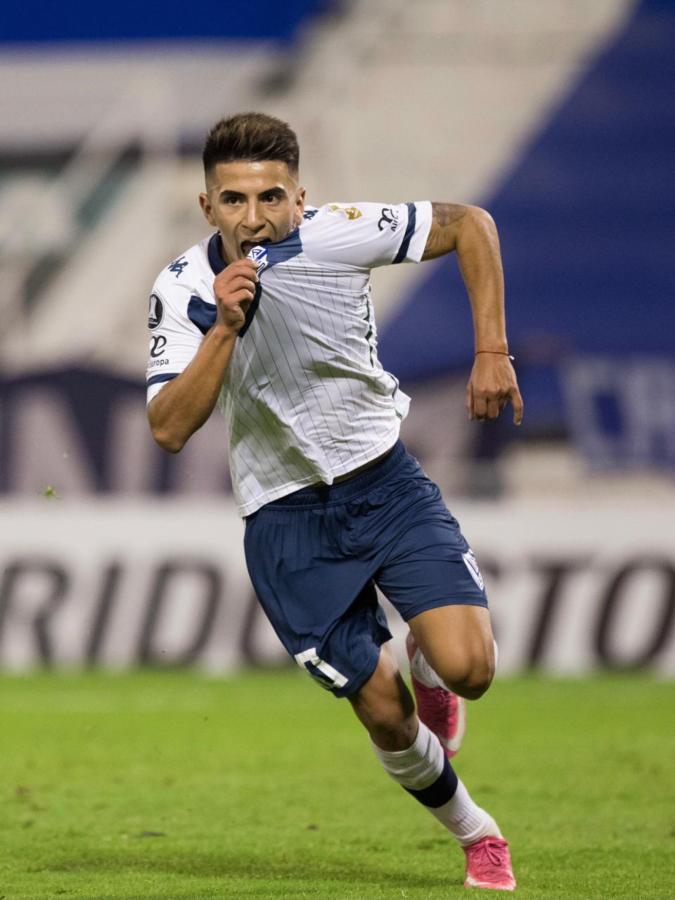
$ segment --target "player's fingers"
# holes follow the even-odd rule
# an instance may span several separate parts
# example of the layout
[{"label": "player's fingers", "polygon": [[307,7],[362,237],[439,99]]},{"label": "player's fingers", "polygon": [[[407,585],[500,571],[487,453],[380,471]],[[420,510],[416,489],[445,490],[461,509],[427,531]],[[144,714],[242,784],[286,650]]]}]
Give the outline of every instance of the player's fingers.
[{"label": "player's fingers", "polygon": [[228,285],[228,292],[238,291],[243,289],[253,291],[255,291],[256,283],[254,280],[246,275],[241,275],[231,280]]},{"label": "player's fingers", "polygon": [[474,393],[473,394],[473,402],[472,406],[473,414],[473,418],[480,420],[485,420],[487,413],[487,401],[485,395]]},{"label": "player's fingers", "polygon": [[470,380],[467,384],[465,395],[465,407],[468,413],[469,419],[473,419],[473,393],[472,388]]},{"label": "player's fingers", "polygon": [[523,399],[517,386],[511,390],[511,399],[513,410],[513,420],[515,425],[520,425],[523,417],[524,407]]},{"label": "player's fingers", "polygon": [[224,285],[232,282],[241,277],[247,278],[254,282],[258,282],[257,268],[256,264],[251,260],[247,259],[240,259],[229,265],[216,277],[215,283]]},{"label": "player's fingers", "polygon": [[240,261],[242,264],[242,270],[245,275],[252,277],[253,280],[257,282],[258,280],[258,267],[256,263],[252,260],[248,259],[244,259]]},{"label": "player's fingers", "polygon": [[256,285],[251,281],[242,277],[235,282],[223,286],[219,286],[215,292],[218,303],[227,308],[235,306],[243,300],[252,301],[255,295]]},{"label": "player's fingers", "polygon": [[500,400],[496,397],[490,397],[487,401],[487,418],[491,420],[495,419],[499,416],[500,408]]},{"label": "player's fingers", "polygon": [[243,303],[250,304],[254,297],[254,291],[246,287],[235,292],[231,295],[233,303],[232,305],[239,305]]},{"label": "player's fingers", "polygon": [[236,260],[226,268],[233,271],[239,270],[244,271],[251,269],[257,273],[257,264],[251,258],[246,257],[241,259]]}]

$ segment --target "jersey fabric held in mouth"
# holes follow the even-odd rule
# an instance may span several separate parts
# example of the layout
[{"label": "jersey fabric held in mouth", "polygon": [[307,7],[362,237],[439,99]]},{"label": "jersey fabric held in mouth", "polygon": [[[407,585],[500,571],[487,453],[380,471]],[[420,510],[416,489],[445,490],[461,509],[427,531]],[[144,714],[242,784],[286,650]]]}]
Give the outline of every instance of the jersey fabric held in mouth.
[{"label": "jersey fabric held in mouth", "polygon": [[[236,503],[241,516],[249,515],[265,504],[316,482],[332,484],[335,479],[380,456],[395,443],[410,403],[394,376],[384,371],[377,357],[376,331],[370,293],[370,270],[379,265],[421,260],[431,224],[431,204],[425,201],[405,204],[341,203],[306,209],[302,223],[281,242],[258,245],[248,254],[258,265],[259,285],[236,344],[218,401],[229,429],[229,459]],[[150,346],[147,371],[147,402],[187,367],[217,315],[212,281],[225,264],[221,254],[219,235],[215,234],[189,249],[161,272],[152,288]]]}]

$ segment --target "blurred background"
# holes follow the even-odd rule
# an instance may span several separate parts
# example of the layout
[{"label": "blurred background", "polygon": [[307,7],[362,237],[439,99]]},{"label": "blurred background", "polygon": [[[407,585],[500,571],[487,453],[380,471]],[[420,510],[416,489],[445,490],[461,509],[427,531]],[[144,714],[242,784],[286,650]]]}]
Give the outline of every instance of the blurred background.
[{"label": "blurred background", "polygon": [[194,665],[216,672],[286,664],[284,653],[257,608],[243,563],[242,530],[231,500],[224,424],[216,415],[177,457],[154,446],[144,418],[147,298],[159,269],[209,232],[196,203],[202,184],[200,152],[206,132],[217,119],[237,111],[262,110],[289,120],[301,139],[301,175],[311,203],[432,199],[477,204],[491,210],[500,230],[506,277],[509,336],[526,405],[524,425],[469,423],[462,404],[473,351],[469,308],[454,259],[375,271],[373,278],[381,360],[414,399],[402,436],[443,491],[485,570],[504,672],[535,668],[578,675],[597,669],[645,668],[675,676],[675,8],[665,0],[305,0],[183,4],[169,0],[161,7],[123,0],[105,9],[76,1],[47,7],[30,0],[4,10],[0,31],[0,667]]}]

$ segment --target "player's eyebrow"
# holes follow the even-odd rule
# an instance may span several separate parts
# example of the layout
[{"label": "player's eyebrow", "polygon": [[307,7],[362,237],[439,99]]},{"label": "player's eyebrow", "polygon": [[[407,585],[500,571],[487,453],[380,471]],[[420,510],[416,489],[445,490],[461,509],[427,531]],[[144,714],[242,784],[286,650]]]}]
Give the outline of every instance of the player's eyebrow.
[{"label": "player's eyebrow", "polygon": [[[287,196],[287,192],[282,187],[274,186],[259,192],[258,198],[260,198],[271,195],[278,199],[282,199]],[[220,200],[236,199],[246,199],[246,195],[240,192],[228,189],[225,189],[220,192],[219,197]]]},{"label": "player's eyebrow", "polygon": [[258,194],[259,198],[265,196],[271,195],[278,199],[282,199],[288,194],[283,188],[276,186],[278,187],[272,187],[263,191]]}]

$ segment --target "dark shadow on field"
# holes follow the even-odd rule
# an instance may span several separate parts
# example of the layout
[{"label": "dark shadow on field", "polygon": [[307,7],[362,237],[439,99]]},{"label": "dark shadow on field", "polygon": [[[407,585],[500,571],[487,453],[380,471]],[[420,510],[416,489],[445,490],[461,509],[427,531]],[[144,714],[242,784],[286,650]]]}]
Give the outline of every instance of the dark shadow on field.
[{"label": "dark shadow on field", "polygon": [[[275,859],[261,853],[257,855],[229,855],[225,852],[209,855],[191,852],[179,853],[171,851],[170,855],[130,859],[128,854],[89,855],[56,860],[50,864],[32,868],[32,872],[55,873],[97,872],[102,873],[162,873],[187,877],[218,878],[250,878],[252,882],[267,879],[281,880],[288,879],[296,883],[307,879],[309,888],[319,880],[326,879],[349,888],[367,884],[413,888],[432,888],[462,886],[464,878],[452,877],[452,864],[448,863],[448,876],[423,876],[410,871],[410,867],[403,864],[399,870],[369,866],[360,860],[350,861],[349,847],[345,846],[344,859],[337,863],[309,859],[305,856],[290,856],[284,853]],[[145,893],[143,900],[161,896]],[[106,900],[94,897],[90,900]],[[166,900],[166,895],[162,894],[162,900]]]}]

